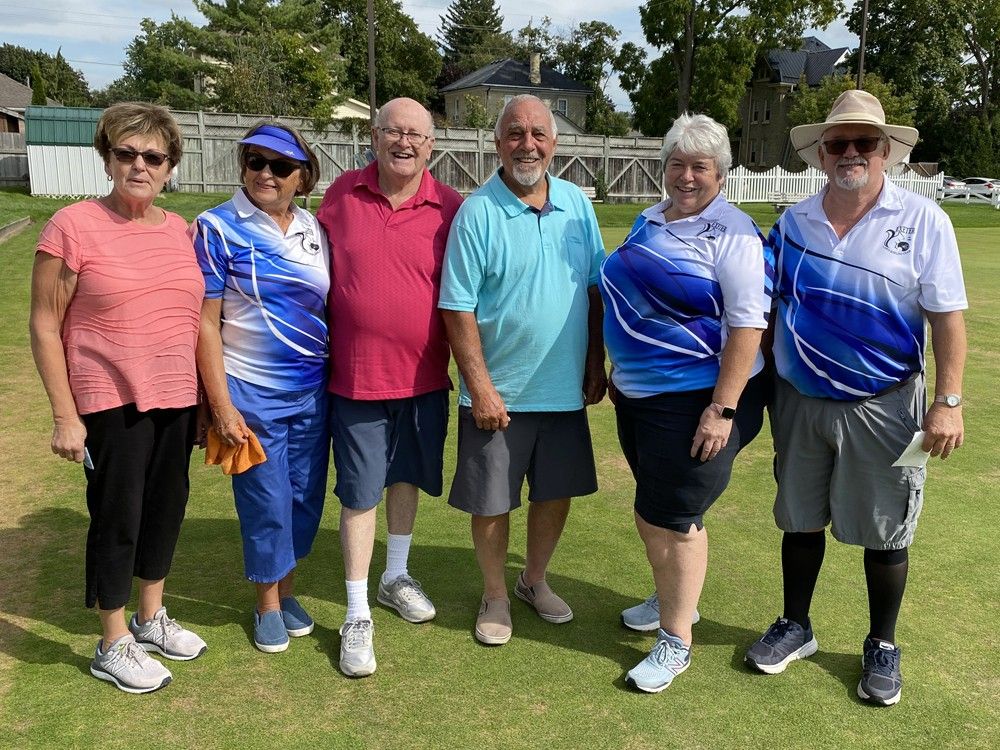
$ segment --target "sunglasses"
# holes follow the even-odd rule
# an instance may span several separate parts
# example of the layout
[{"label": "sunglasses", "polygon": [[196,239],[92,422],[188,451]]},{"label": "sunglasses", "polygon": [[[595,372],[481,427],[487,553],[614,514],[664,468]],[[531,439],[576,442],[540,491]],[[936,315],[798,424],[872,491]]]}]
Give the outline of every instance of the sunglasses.
[{"label": "sunglasses", "polygon": [[276,178],[286,178],[302,166],[299,162],[285,159],[268,159],[257,153],[250,152],[244,157],[244,163],[247,168],[253,171],[258,172],[262,171],[267,167]]},{"label": "sunglasses", "polygon": [[832,139],[821,143],[828,154],[838,156],[844,155],[849,147],[852,143],[859,154],[866,154],[874,152],[879,146],[883,139],[881,136],[870,136],[851,139]]},{"label": "sunglasses", "polygon": [[150,150],[140,152],[128,147],[113,147],[110,150],[118,162],[124,164],[133,164],[137,158],[141,156],[145,165],[155,168],[160,167],[169,157],[161,152]]}]

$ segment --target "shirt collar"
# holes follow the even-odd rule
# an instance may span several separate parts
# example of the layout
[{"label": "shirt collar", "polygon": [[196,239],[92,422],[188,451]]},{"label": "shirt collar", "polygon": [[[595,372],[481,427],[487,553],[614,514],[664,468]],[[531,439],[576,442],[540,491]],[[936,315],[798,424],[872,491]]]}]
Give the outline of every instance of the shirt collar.
[{"label": "shirt collar", "polygon": [[[507,186],[500,175],[501,166],[490,178],[485,184],[498,205],[512,218],[524,213],[533,209],[514,194]],[[559,180],[554,179],[546,172],[545,177],[548,184],[548,196],[545,205],[539,213],[543,216],[548,213],[555,210],[566,210],[568,193]]]},{"label": "shirt collar", "polygon": [[[415,206],[425,203],[430,203],[440,206],[444,205],[438,183],[425,166],[421,177],[421,181],[417,191],[406,203]],[[374,161],[358,171],[352,190],[365,189],[373,194],[388,200],[379,184],[378,177],[378,161]]]},{"label": "shirt collar", "polygon": [[[272,219],[249,199],[241,187],[235,193],[232,200],[237,214],[241,219],[255,218],[259,221],[266,221],[274,224]],[[291,206],[293,218],[287,234],[303,224],[305,217],[311,215],[292,201]]]},{"label": "shirt collar", "polygon": [[[903,206],[901,189],[893,183],[887,175],[883,175],[883,185],[875,205],[869,210],[868,215],[878,212],[894,213],[902,210]],[[815,195],[799,204],[788,209],[798,214],[804,214],[808,220],[824,223],[829,220],[823,207],[823,199],[828,189],[828,185]]]},{"label": "shirt collar", "polygon": [[[702,221],[715,219],[724,211],[729,202],[722,191],[698,214],[687,217],[683,217],[673,221]],[[664,215],[665,210],[671,205],[672,199],[668,198],[642,211],[641,215],[648,221],[662,225],[668,223]]]}]

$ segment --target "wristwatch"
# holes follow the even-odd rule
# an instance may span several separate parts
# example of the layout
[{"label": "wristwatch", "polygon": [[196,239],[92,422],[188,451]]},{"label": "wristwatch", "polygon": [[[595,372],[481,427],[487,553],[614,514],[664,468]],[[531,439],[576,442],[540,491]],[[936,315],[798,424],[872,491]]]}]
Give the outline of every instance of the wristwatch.
[{"label": "wristwatch", "polygon": [[946,394],[942,395],[936,395],[934,399],[934,403],[940,403],[952,408],[956,407],[962,404],[962,397],[958,394]]},{"label": "wristwatch", "polygon": [[712,405],[722,419],[731,420],[734,418],[736,412],[735,408],[726,406],[713,402]]}]

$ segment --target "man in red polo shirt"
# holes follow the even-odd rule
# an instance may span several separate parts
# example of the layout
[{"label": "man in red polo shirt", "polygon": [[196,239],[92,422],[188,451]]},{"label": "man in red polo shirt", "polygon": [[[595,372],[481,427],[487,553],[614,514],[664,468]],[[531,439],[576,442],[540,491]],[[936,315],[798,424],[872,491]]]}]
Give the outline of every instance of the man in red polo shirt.
[{"label": "man in red polo shirt", "polygon": [[340,530],[347,586],[347,614],[341,633],[340,669],[348,676],[359,677],[374,673],[373,628],[367,593],[367,582],[374,541],[377,508],[385,488],[388,532],[386,571],[378,584],[378,600],[412,623],[433,619],[436,610],[418,582],[408,575],[407,562],[420,489],[432,496],[442,495],[443,448],[448,421],[449,349],[442,320],[437,307],[443,256],[450,225],[462,199],[457,192],[434,179],[426,167],[435,141],[431,114],[415,100],[400,98],[386,103],[379,111],[372,132],[377,160],[363,169],[344,173],[329,187],[317,215],[329,238],[332,278],[327,308],[330,340],[331,431],[337,479],[335,491],[342,505]]}]

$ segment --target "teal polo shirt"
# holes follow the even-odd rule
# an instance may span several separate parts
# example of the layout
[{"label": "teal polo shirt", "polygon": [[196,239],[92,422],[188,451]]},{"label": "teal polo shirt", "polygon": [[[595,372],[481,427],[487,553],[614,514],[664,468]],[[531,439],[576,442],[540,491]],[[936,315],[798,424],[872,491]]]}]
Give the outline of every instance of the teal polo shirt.
[{"label": "teal polo shirt", "polygon": [[[539,212],[521,201],[504,184],[498,171],[463,202],[450,229],[445,256],[439,305],[440,309],[475,313],[487,367],[494,385],[510,411],[574,411],[583,407],[582,385],[588,340],[588,287],[596,286],[605,252],[591,201],[572,183],[547,175],[549,192],[547,205]],[[464,378],[460,385],[460,405],[472,405]]]}]

